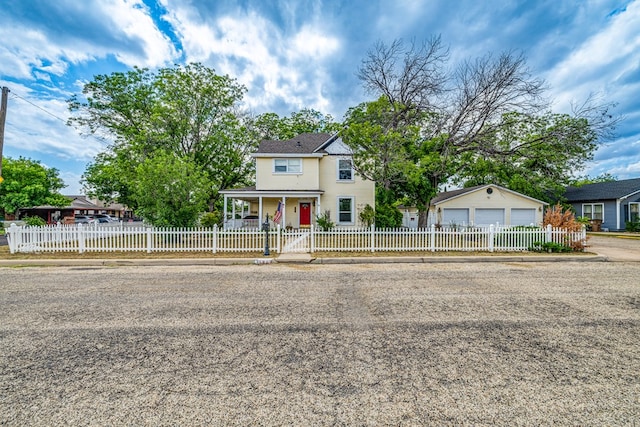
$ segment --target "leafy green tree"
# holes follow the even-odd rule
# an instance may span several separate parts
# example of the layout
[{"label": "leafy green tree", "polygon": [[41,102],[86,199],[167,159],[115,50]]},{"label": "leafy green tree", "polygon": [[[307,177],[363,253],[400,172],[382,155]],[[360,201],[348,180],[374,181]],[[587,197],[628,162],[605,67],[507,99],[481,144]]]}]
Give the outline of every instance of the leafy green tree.
[{"label": "leafy green tree", "polygon": [[377,228],[396,228],[402,226],[402,214],[397,207],[397,203],[394,194],[391,190],[387,190],[380,186],[376,186],[376,198],[375,219],[374,221]]},{"label": "leafy green tree", "polygon": [[195,164],[183,158],[158,150],[154,155],[144,160],[136,169],[137,178],[134,185],[134,197],[140,202],[136,213],[144,218],[155,226],[169,226],[186,227],[195,225],[201,212],[205,209],[207,200],[209,184],[206,174],[197,168]]},{"label": "leafy green tree", "polygon": [[135,192],[137,167],[160,151],[193,164],[206,175],[209,182],[207,198],[211,210],[220,200],[218,190],[248,183],[252,180],[254,164],[250,157],[257,144],[245,125],[239,106],[246,89],[230,77],[217,75],[215,71],[199,64],[160,69],[156,72],[139,68],[123,73],[96,76],[92,82],[86,84],[83,90],[86,101],[82,102],[75,96],[68,101],[72,115],[68,123],[81,127],[85,132],[110,138],[113,142],[105,153],[98,156],[85,172],[83,181],[88,192],[106,200],[114,200],[145,211],[139,192]]},{"label": "leafy green tree", "polygon": [[580,170],[584,167],[585,162],[592,159],[598,137],[586,118],[578,118],[563,114],[547,114],[538,116],[524,115],[517,113],[504,114],[502,125],[496,127],[495,133],[486,135],[487,140],[479,143],[485,147],[491,147],[491,151],[479,148],[476,152],[467,152],[462,155],[458,175],[466,186],[494,183],[542,200],[551,202],[559,199],[567,185],[571,184],[573,171]]},{"label": "leafy green tree", "polygon": [[[617,121],[609,113],[610,105],[596,105],[591,98],[575,109],[572,115],[553,114],[544,96],[544,82],[531,76],[523,56],[509,52],[496,56],[489,54],[472,61],[464,61],[448,76],[446,64],[449,53],[438,36],[418,45],[414,43],[407,47],[401,40],[388,45],[377,43],[364,60],[358,74],[366,89],[377,97],[377,101],[361,104],[347,114],[343,139],[357,154],[354,158],[357,170],[383,172],[369,175],[382,187],[393,192],[396,199],[405,198],[416,204],[420,211],[419,226],[425,226],[427,209],[439,186],[451,180],[470,184],[489,177],[508,182],[509,187],[523,187],[530,193],[533,188],[531,174],[537,175],[540,184],[565,181],[591,157],[598,141],[609,136]],[[370,157],[358,155],[366,151],[375,152]],[[552,179],[542,179],[545,172],[551,172]]]},{"label": "leafy green tree", "polygon": [[43,205],[62,207],[69,205],[69,200],[58,192],[66,186],[58,174],[58,170],[54,168],[48,168],[37,161],[21,157],[17,159],[6,157],[2,159],[3,181],[0,185],[0,208],[6,213],[17,214],[19,209]]},{"label": "leafy green tree", "polygon": [[268,112],[247,120],[248,126],[254,134],[254,139],[258,141],[263,140],[285,140],[290,139],[302,133],[315,133],[324,132],[333,133],[338,131],[341,127],[339,123],[336,123],[331,115],[327,115],[312,109],[303,109],[298,112],[294,112],[289,116],[280,117],[277,113]]},{"label": "leafy green tree", "polygon": [[583,176],[577,177],[571,180],[570,185],[573,186],[578,187],[589,184],[597,183],[610,182],[614,182],[618,180],[617,177],[609,173],[604,173],[595,177]]}]

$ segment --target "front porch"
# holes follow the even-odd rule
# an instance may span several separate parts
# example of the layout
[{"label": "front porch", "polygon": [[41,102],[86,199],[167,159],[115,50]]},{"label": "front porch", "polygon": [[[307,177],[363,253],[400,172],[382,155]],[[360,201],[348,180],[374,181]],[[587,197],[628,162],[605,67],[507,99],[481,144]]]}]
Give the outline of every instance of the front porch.
[{"label": "front porch", "polygon": [[[257,190],[252,187],[247,188],[221,191],[224,197],[223,219],[224,218],[224,229],[250,228],[248,229],[259,228],[265,220],[268,213],[271,226],[278,224],[283,228],[304,229],[316,224],[316,218],[321,212],[321,197],[324,192],[320,190]],[[281,208],[280,217],[273,222],[280,202]]]}]

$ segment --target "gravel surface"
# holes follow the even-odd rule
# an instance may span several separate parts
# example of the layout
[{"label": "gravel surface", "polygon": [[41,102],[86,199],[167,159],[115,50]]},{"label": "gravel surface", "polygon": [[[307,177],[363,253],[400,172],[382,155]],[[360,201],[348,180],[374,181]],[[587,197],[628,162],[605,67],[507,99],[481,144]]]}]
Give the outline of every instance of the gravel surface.
[{"label": "gravel surface", "polygon": [[0,425],[154,425],[333,425],[358,426],[405,425],[640,425],[640,263],[491,263],[487,264],[279,265],[168,267],[88,267],[0,269]]}]

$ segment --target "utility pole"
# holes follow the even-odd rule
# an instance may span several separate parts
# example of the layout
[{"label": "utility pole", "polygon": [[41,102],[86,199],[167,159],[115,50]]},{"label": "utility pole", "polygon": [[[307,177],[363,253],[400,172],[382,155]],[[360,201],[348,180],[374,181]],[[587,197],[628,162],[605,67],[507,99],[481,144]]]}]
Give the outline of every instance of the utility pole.
[{"label": "utility pole", "polygon": [[4,130],[6,117],[7,107],[7,102],[9,90],[8,88],[3,86],[1,91],[0,116],[0,184],[3,180],[2,175],[2,158],[4,139]]}]

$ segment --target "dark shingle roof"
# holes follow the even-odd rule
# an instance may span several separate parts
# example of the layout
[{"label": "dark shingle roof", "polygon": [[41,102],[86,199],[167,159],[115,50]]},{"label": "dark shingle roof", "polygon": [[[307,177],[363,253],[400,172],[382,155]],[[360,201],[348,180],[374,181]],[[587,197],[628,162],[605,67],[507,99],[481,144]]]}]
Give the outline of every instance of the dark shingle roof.
[{"label": "dark shingle roof", "polygon": [[331,134],[327,133],[304,133],[288,140],[262,140],[256,153],[287,154],[311,154],[331,137]]},{"label": "dark shingle roof", "polygon": [[618,199],[636,192],[640,191],[640,178],[635,179],[621,180],[618,181],[587,184],[580,187],[567,187],[564,195],[569,202],[580,201],[609,200]]}]

